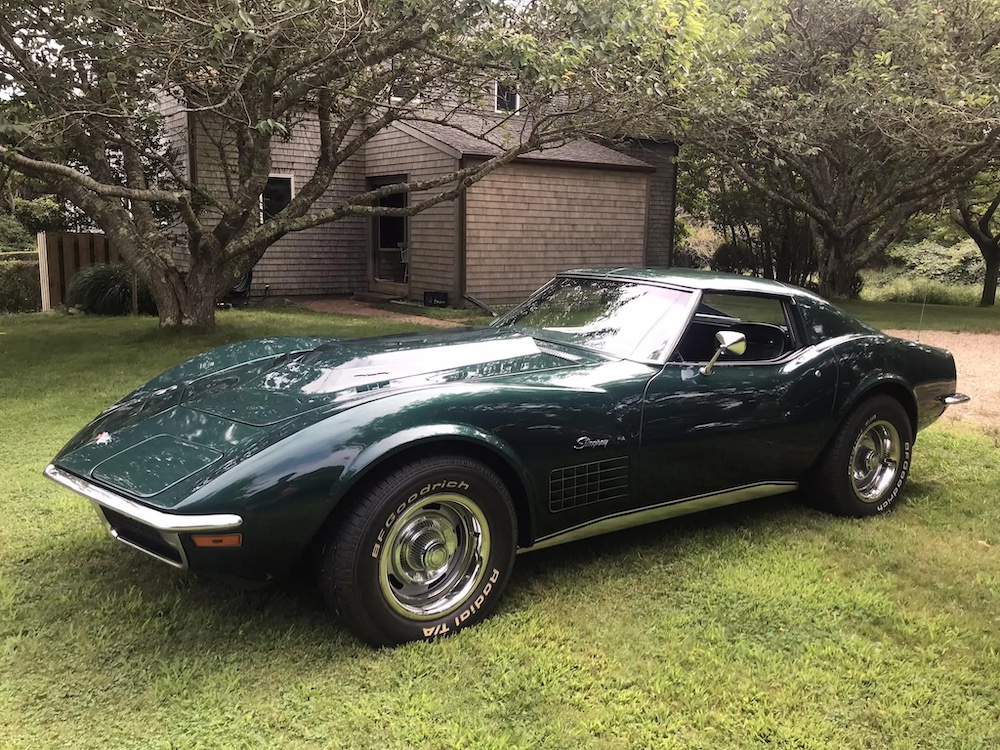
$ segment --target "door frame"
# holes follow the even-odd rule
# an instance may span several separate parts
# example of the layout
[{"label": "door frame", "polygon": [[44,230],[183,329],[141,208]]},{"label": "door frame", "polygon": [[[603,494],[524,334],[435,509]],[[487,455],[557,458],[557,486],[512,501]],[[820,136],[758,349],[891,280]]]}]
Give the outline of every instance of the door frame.
[{"label": "door frame", "polygon": [[[381,217],[376,215],[369,218],[367,236],[367,285],[370,292],[408,298],[410,289],[410,276],[408,273],[406,282],[396,282],[376,278],[375,254],[377,250],[377,223]],[[368,188],[373,189],[387,185],[405,182],[408,180],[408,174],[397,174],[367,177]],[[409,217],[404,217],[405,226],[404,235],[407,248],[412,246],[410,235],[412,222]],[[407,204],[409,203],[409,194],[405,193]],[[412,262],[412,256],[408,256],[408,262]]]}]

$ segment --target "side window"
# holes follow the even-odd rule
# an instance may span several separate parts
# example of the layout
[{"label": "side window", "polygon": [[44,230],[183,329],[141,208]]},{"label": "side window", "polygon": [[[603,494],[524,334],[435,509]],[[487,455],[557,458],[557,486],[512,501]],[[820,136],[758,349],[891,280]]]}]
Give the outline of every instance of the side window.
[{"label": "side window", "polygon": [[707,362],[717,348],[716,333],[723,330],[740,332],[746,336],[747,348],[742,356],[729,359],[723,358],[723,362],[762,362],[780,359],[797,348],[795,337],[789,325],[788,302],[782,298],[765,296],[707,292],[702,295],[701,301],[675,352],[675,359],[687,362]]}]

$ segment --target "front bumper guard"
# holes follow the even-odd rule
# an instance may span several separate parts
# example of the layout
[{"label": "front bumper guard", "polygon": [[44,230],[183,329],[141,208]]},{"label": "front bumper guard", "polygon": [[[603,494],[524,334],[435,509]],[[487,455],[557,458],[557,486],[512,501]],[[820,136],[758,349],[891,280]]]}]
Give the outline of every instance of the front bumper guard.
[{"label": "front bumper guard", "polygon": [[947,406],[948,405],[953,405],[968,402],[971,398],[964,394],[958,393],[953,393],[940,397],[940,401]]},{"label": "front bumper guard", "polygon": [[[187,569],[188,565],[186,553],[180,539],[182,533],[217,532],[236,529],[244,522],[241,516],[233,514],[187,515],[164,512],[143,505],[91,483],[50,464],[44,471],[45,476],[90,500],[113,538],[158,560],[178,569]],[[144,546],[138,541],[129,538],[116,528],[106,513],[105,508],[159,533],[165,543],[177,553],[177,560]]]}]

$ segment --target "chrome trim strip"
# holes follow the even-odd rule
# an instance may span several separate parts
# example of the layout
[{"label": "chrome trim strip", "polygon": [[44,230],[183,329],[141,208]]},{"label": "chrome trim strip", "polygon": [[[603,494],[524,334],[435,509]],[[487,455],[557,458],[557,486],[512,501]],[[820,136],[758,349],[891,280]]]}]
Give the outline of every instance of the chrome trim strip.
[{"label": "chrome trim strip", "polygon": [[165,533],[210,532],[238,528],[244,520],[237,514],[187,515],[168,513],[145,506],[97,486],[50,464],[44,471],[45,476],[94,502],[99,505],[108,508]]},{"label": "chrome trim strip", "polygon": [[[164,557],[149,549],[120,536],[115,529],[111,528],[109,530],[111,536],[118,541],[155,559],[172,567],[183,570],[187,569],[187,559],[182,548],[180,550],[181,562]],[[168,539],[164,539],[173,546],[175,545]],[[175,538],[178,535],[168,535]]]},{"label": "chrome trim strip", "polygon": [[799,487],[798,482],[761,482],[718,492],[704,494],[640,509],[624,511],[599,518],[537,540],[533,546],[520,549],[519,553],[530,552],[565,543],[650,523],[704,510],[794,491]]},{"label": "chrome trim strip", "polygon": [[953,393],[941,397],[940,401],[946,405],[953,405],[963,403],[970,401],[970,397],[964,394],[958,393]]}]

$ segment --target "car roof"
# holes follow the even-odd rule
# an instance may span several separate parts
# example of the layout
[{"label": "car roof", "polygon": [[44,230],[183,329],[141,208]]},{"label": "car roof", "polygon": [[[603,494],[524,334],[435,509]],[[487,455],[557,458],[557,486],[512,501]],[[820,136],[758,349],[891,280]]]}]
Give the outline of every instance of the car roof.
[{"label": "car roof", "polygon": [[653,281],[679,287],[709,291],[731,291],[749,293],[776,294],[815,297],[812,293],[795,286],[776,281],[727,273],[681,268],[600,267],[573,269],[560,274],[560,276],[586,275],[618,279],[629,279],[648,282]]}]

